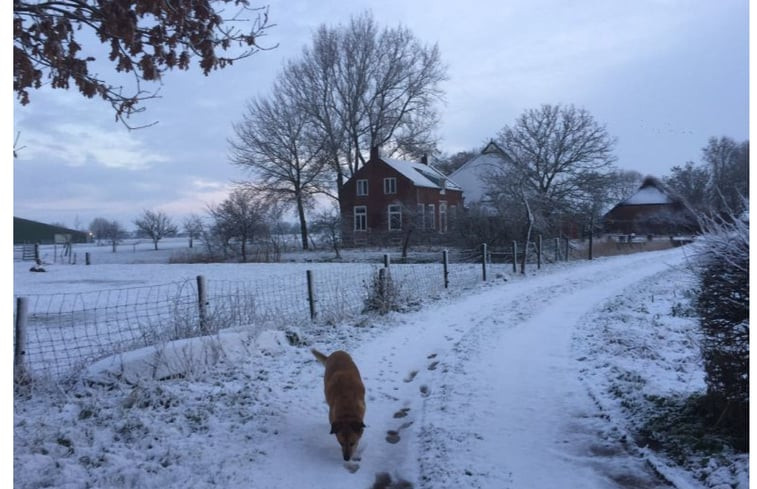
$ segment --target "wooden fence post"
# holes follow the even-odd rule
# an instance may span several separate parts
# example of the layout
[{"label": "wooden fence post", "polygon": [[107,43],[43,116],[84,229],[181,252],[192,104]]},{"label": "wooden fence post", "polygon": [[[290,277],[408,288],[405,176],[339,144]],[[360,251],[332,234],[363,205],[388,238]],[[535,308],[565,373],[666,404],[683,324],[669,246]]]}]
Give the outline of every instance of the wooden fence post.
[{"label": "wooden fence post", "polygon": [[564,257],[565,261],[568,261],[569,257],[569,240],[568,238],[564,238],[565,240],[565,252]]},{"label": "wooden fence post", "polygon": [[487,247],[487,243],[486,245],[485,243],[481,245],[482,263],[482,280],[485,281],[487,280],[487,253],[488,255]]},{"label": "wooden fence post", "polygon": [[449,276],[448,267],[448,250],[443,250],[443,271],[444,285],[445,289],[447,289],[449,284],[448,274]]},{"label": "wooden fence post", "polygon": [[384,267],[379,270],[379,289],[378,294],[382,301],[386,299],[388,293],[387,286],[387,269],[388,268]]},{"label": "wooden fence post", "polygon": [[389,254],[385,254],[383,255],[384,261],[384,266],[385,268],[389,268],[390,264],[390,258]]},{"label": "wooden fence post", "polygon": [[26,349],[26,327],[28,308],[28,299],[25,297],[17,297],[15,329],[14,362],[14,376],[18,382],[26,377],[25,365]]},{"label": "wooden fence post", "polygon": [[559,237],[554,238],[555,256],[555,262],[561,261],[560,260],[560,242]]},{"label": "wooden fence post", "polygon": [[313,270],[306,270],[308,298],[310,314],[311,321],[315,319],[317,314],[315,302],[315,295],[313,275]]},{"label": "wooden fence post", "polygon": [[85,263],[88,267],[91,263],[90,256],[90,253],[89,252],[85,252]]},{"label": "wooden fence post", "polygon": [[207,294],[205,277],[199,274],[197,277],[198,305],[199,317],[199,325],[201,333],[207,333],[208,328],[207,315]]},{"label": "wooden fence post", "polygon": [[542,253],[543,249],[542,244],[542,236],[540,233],[537,238],[537,269],[541,269]]},{"label": "wooden fence post", "polygon": [[513,268],[513,273],[517,273],[517,241],[513,241],[512,244],[513,263],[512,261]]}]

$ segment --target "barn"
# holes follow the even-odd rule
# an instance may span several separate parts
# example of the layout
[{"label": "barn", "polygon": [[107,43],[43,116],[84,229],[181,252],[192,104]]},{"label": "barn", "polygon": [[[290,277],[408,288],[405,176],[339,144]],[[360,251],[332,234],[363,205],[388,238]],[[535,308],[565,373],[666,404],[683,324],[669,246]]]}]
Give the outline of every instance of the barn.
[{"label": "barn", "polygon": [[700,229],[697,217],[683,199],[677,196],[656,178],[649,176],[644,179],[639,189],[633,194],[615,206],[603,216],[603,227],[605,232],[611,234],[649,236],[668,236],[689,235],[697,233]]},{"label": "barn", "polygon": [[13,240],[14,244],[44,244],[63,243],[67,241],[71,243],[86,243],[89,239],[88,233],[26,219],[14,217],[14,229]]},{"label": "barn", "polygon": [[348,246],[397,244],[412,231],[415,240],[432,242],[447,233],[463,203],[462,189],[440,171],[428,164],[426,156],[419,161],[400,160],[379,156],[379,149],[374,147],[371,151],[370,158],[342,187],[340,195],[340,207],[343,225],[342,236],[344,244]]}]

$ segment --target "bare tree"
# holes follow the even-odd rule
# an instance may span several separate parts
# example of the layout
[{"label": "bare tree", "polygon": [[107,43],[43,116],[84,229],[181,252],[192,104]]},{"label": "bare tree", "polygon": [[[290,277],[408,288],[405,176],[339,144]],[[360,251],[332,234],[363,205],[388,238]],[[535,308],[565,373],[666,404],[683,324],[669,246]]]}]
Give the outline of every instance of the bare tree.
[{"label": "bare tree", "polygon": [[193,248],[193,240],[201,236],[203,231],[204,226],[202,220],[197,214],[192,214],[183,221],[183,227],[189,238],[189,248]]},{"label": "bare tree", "polygon": [[315,233],[321,233],[329,243],[334,251],[336,259],[341,259],[341,234],[343,223],[338,207],[334,206],[329,209],[324,210],[318,213],[312,223],[312,231]]},{"label": "bare tree", "polygon": [[233,125],[236,138],[230,141],[232,163],[247,169],[256,178],[254,186],[257,191],[278,202],[294,205],[297,212],[303,249],[308,249],[308,235],[306,209],[310,207],[316,194],[324,192],[328,185],[326,172],[327,164],[324,152],[324,143],[316,134],[310,118],[307,114],[299,110],[276,85],[270,99],[257,98],[249,102],[242,121]]},{"label": "bare tree", "polygon": [[105,241],[112,245],[112,250],[115,254],[118,245],[123,239],[126,234],[126,232],[122,226],[117,221],[99,217],[92,221],[89,227],[90,231],[98,242]]},{"label": "bare tree", "polygon": [[333,27],[321,26],[314,35],[312,45],[303,51],[302,59],[291,63],[285,69],[283,89],[314,122],[337,181],[337,188],[364,163],[372,147],[381,146],[384,153],[389,156],[396,152],[416,157],[432,152],[436,145],[433,131],[438,121],[435,105],[443,96],[439,84],[446,79],[446,67],[442,64],[438,47],[424,45],[405,26],[381,29],[368,12],[350,19],[349,24]]},{"label": "bare tree", "polygon": [[708,145],[702,150],[704,163],[709,167],[710,179],[707,189],[709,203],[712,211],[725,215],[731,212],[738,213],[743,209],[744,197],[748,196],[749,186],[749,141],[738,143],[729,137],[713,138],[708,141]]},{"label": "bare tree", "polygon": [[165,237],[174,236],[178,230],[169,217],[161,211],[156,212],[149,210],[144,210],[142,216],[134,221],[134,223],[139,231],[150,238],[153,242],[155,250],[158,250],[158,242]]},{"label": "bare tree", "polygon": [[268,227],[268,219],[267,215],[270,211],[272,206],[252,189],[240,187],[233,190],[227,199],[220,204],[209,208],[209,212],[215,223],[214,229],[222,235],[227,243],[233,238],[239,241],[242,262],[247,262],[247,244],[267,233]]},{"label": "bare tree", "polygon": [[702,215],[709,214],[708,189],[708,185],[710,181],[710,175],[707,166],[703,165],[697,165],[693,162],[688,162],[682,166],[674,166],[671,170],[669,176],[663,179],[665,185],[678,194],[693,209]]},{"label": "bare tree", "polygon": [[[65,0],[46,2],[31,0],[14,0],[14,90],[23,106],[30,102],[29,90],[47,84],[53,88],[68,89],[72,83],[86,98],[99,97],[112,104],[117,120],[124,122],[132,114],[143,110],[138,104],[157,95],[142,89],[142,81],[160,81],[164,72],[175,68],[187,71],[193,58],[197,58],[200,69],[207,75],[214,70],[223,68],[260,50],[259,39],[269,27],[267,8],[250,8],[248,0],[174,0],[167,2],[152,0]],[[91,71],[91,63],[95,61],[92,48],[82,44],[88,35],[109,47],[109,59],[116,71],[133,75],[133,94],[124,93],[124,87]]]},{"label": "bare tree", "polygon": [[498,136],[498,143],[508,155],[505,167],[497,170],[489,186],[492,194],[510,193],[513,201],[523,203],[524,194],[528,201],[536,223],[559,232],[560,218],[580,212],[589,202],[594,209],[598,190],[607,187],[610,173],[613,169],[615,139],[608,134],[604,126],[598,124],[586,110],[571,106],[543,105],[538,109],[531,109],[524,112],[512,126],[505,126]]},{"label": "bare tree", "polygon": [[91,222],[89,226],[89,230],[92,234],[99,245],[106,237],[110,223],[108,219],[101,217],[97,217]]}]

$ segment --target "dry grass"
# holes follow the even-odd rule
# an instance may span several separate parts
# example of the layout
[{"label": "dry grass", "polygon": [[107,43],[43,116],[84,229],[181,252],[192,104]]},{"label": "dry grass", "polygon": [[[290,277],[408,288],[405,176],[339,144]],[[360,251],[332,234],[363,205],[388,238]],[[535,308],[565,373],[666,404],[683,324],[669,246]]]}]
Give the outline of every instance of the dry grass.
[{"label": "dry grass", "polygon": [[[647,241],[639,243],[618,243],[614,241],[600,240],[595,240],[593,248],[593,258],[599,257],[624,255],[641,252],[665,250],[675,247],[670,240],[664,240],[659,240]],[[583,258],[588,258],[588,242],[585,249],[571,250],[572,257]]]}]

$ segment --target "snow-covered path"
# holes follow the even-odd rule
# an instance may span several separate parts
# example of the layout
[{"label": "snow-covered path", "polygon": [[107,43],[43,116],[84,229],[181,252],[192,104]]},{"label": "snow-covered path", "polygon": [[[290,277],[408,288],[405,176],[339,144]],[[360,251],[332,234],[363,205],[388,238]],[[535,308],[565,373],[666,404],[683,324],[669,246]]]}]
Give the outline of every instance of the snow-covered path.
[{"label": "snow-covered path", "polygon": [[[404,480],[416,488],[651,488],[669,487],[627,449],[621,436],[592,400],[578,373],[585,366],[572,347],[588,329],[578,327],[586,317],[626,289],[684,263],[684,253],[677,249],[571,264],[504,281],[499,276],[477,293],[429,304],[417,312],[390,315],[367,326],[341,325],[301,331],[308,345],[293,347],[281,344],[262,349],[248,338],[216,366],[181,379],[147,382],[138,386],[93,387],[58,400],[33,399],[16,402],[16,434],[14,474],[19,487],[259,488],[307,487],[350,488],[388,487],[374,484],[377,474],[388,474],[393,481]],[[360,459],[344,464],[337,441],[330,435],[322,384],[323,368],[310,355],[310,345],[325,352],[348,349],[360,368],[367,391],[366,429],[359,449]]]},{"label": "snow-covered path", "polygon": [[[368,487],[377,473],[385,472],[421,487],[493,487],[542,488],[564,487],[603,488],[635,486],[664,487],[637,458],[631,456],[605,432],[612,429],[601,416],[578,377],[580,363],[571,356],[571,338],[580,317],[632,284],[680,263],[683,254],[677,251],[598,261],[581,267],[524,279],[491,288],[482,293],[416,313],[394,317],[404,322],[351,351],[367,384],[367,428],[361,444],[362,460],[344,466],[357,472],[346,477],[335,440],[327,435],[326,411],[320,386],[321,370],[314,364],[303,369],[304,383],[286,392],[281,401],[289,410],[278,432],[282,438],[271,455],[295,461],[298,469],[268,476],[282,487],[294,487],[317,480],[328,487]],[[327,352],[341,346],[321,344],[316,346]]]}]

